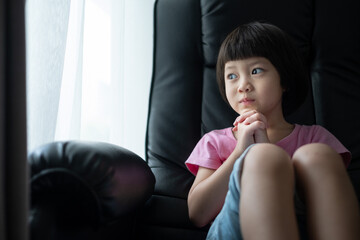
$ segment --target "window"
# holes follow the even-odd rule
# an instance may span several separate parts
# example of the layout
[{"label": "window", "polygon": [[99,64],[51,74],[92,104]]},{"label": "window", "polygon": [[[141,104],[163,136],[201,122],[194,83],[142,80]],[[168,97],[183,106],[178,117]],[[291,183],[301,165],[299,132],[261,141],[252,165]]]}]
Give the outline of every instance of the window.
[{"label": "window", "polygon": [[27,103],[28,151],[32,150],[38,146],[48,142],[62,140],[79,140],[102,141],[122,146],[136,153],[144,158],[145,137],[152,67],[153,29],[153,9],[154,1],[140,0],[27,0],[26,6],[27,88]]}]

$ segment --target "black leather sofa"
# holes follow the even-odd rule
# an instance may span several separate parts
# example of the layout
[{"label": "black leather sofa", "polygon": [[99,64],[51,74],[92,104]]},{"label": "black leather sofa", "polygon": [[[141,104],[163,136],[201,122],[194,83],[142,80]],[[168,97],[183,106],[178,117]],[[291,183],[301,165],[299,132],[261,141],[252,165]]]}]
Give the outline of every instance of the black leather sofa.
[{"label": "black leather sofa", "polygon": [[265,21],[275,24],[292,36],[300,49],[310,77],[310,88],[307,100],[299,110],[287,118],[290,122],[304,124],[320,124],[332,132],[352,152],[353,158],[348,171],[357,194],[360,198],[360,112],[360,19],[359,15],[360,1],[356,0],[214,0],[156,0],[154,12],[154,63],[146,139],[146,162],[124,149],[104,143],[69,142],[51,143],[36,150],[28,157],[31,168],[31,223],[33,239],[206,239],[207,227],[200,229],[193,226],[188,218],[186,198],[194,178],[186,169],[184,162],[201,136],[211,130],[231,126],[236,115],[220,97],[215,78],[215,65],[219,46],[227,34],[240,24],[256,20]]}]

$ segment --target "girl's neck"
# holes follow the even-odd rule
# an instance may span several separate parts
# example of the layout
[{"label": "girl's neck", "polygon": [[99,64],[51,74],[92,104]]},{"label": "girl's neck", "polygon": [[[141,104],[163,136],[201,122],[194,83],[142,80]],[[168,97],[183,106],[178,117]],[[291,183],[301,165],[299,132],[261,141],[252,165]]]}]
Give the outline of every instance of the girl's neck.
[{"label": "girl's neck", "polygon": [[270,129],[276,130],[291,128],[293,125],[289,123],[285,120],[281,106],[280,104],[280,106],[267,113],[263,113],[267,120],[267,128]]},{"label": "girl's neck", "polygon": [[268,122],[267,123],[267,134],[269,139],[271,143],[276,143],[290,134],[293,130],[295,126],[292,124],[288,123],[285,119],[282,114],[276,114],[278,115],[267,117]]},{"label": "girl's neck", "polygon": [[278,130],[289,129],[293,128],[294,126],[293,124],[289,123],[284,119],[283,120],[277,121],[276,122],[270,121],[267,122],[267,129],[274,130],[274,131]]},{"label": "girl's neck", "polygon": [[270,142],[272,143],[276,143],[278,142],[289,135],[290,135],[293,130],[295,126],[295,125],[289,123],[284,120],[284,122],[271,125],[272,124],[268,125],[267,130],[267,134]]}]

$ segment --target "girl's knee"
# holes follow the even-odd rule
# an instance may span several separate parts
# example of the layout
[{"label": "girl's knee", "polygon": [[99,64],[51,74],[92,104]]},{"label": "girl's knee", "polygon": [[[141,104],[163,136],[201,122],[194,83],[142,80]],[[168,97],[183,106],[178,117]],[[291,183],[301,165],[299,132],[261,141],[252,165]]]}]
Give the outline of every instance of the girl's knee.
[{"label": "girl's knee", "polygon": [[261,182],[265,183],[282,188],[288,187],[289,189],[294,187],[294,171],[290,156],[281,148],[275,145],[271,144],[257,144],[251,148],[247,154],[244,160],[243,172],[241,177],[242,181],[241,182],[243,190],[244,190],[245,185],[249,184],[250,185]]},{"label": "girl's knee", "polygon": [[301,147],[294,153],[293,158],[294,163],[295,167],[308,168],[314,168],[314,169],[318,168],[323,169],[324,167],[329,168],[334,167],[335,169],[341,167],[342,163],[342,159],[340,155],[333,149],[329,146],[325,144],[319,143],[311,143],[313,144],[308,144]]},{"label": "girl's knee", "polygon": [[283,149],[273,144],[268,144],[264,143],[262,144],[257,144],[252,147],[247,154],[245,158],[244,170],[253,172],[257,172],[261,174],[268,173],[276,174],[280,172],[288,171],[292,171],[292,165],[290,157]]}]

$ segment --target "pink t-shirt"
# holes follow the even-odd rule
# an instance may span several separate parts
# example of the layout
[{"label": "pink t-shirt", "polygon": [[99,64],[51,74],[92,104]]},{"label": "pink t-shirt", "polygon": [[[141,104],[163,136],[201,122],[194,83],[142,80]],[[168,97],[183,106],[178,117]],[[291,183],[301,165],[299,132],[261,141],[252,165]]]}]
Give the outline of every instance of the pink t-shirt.
[{"label": "pink t-shirt", "polygon": [[[224,129],[211,131],[203,136],[197,144],[193,151],[185,163],[192,174],[196,175],[198,170],[199,166],[212,169],[218,169],[233,151],[237,143],[237,141],[232,132],[231,128],[226,128]],[[342,157],[345,165],[348,166],[351,159],[351,154],[341,143],[338,139],[327,130],[321,126],[317,125],[309,126],[295,124],[294,130],[286,137],[279,141],[276,145],[282,147],[291,157],[297,149],[303,145],[310,143],[323,143],[328,145],[338,152]]]}]

